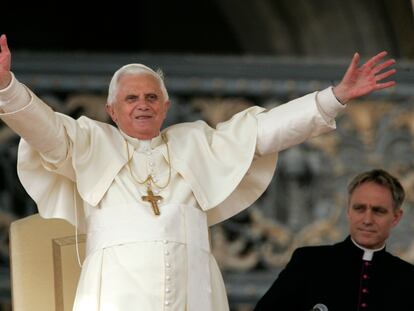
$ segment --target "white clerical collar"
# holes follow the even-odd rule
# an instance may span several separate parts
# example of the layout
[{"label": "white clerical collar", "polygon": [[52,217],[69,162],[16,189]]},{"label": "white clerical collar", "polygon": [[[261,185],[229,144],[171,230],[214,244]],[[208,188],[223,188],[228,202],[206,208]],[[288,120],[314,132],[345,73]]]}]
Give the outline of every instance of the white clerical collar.
[{"label": "white clerical collar", "polygon": [[352,239],[352,237],[351,236],[351,240],[354,244],[356,246],[362,250],[364,251],[362,260],[371,261],[373,257],[374,252],[380,251],[381,250],[385,248],[385,243],[382,247],[375,249],[369,249],[361,246]]},{"label": "white clerical collar", "polygon": [[143,152],[145,152],[149,150],[157,147],[163,143],[160,133],[158,136],[148,140],[141,140],[130,136],[125,133],[121,130],[119,129],[120,132],[123,137],[133,146],[134,146],[136,150]]}]

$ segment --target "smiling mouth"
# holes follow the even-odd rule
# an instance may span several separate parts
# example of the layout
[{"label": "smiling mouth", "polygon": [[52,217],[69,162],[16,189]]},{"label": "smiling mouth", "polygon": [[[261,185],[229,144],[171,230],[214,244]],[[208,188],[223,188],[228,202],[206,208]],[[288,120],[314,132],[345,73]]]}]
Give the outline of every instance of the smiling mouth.
[{"label": "smiling mouth", "polygon": [[140,120],[146,120],[152,118],[152,116],[138,116],[136,117],[135,118],[135,119]]}]

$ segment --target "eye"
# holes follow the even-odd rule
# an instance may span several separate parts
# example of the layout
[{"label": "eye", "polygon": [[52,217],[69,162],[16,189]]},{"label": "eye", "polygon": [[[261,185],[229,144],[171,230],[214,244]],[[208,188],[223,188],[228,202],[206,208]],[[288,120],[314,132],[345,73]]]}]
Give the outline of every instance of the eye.
[{"label": "eye", "polygon": [[352,206],[352,209],[357,212],[362,212],[366,209],[365,205],[360,204],[356,204]]},{"label": "eye", "polygon": [[147,93],[146,98],[147,101],[153,103],[151,102],[156,102],[158,100],[158,96],[155,94],[148,94]]},{"label": "eye", "polygon": [[388,213],[388,210],[386,208],[382,207],[373,207],[372,209],[374,213],[380,215],[384,215]]},{"label": "eye", "polygon": [[127,95],[126,98],[126,102],[131,103],[131,102],[135,102],[138,98],[138,96],[134,95],[130,94],[132,95]]}]

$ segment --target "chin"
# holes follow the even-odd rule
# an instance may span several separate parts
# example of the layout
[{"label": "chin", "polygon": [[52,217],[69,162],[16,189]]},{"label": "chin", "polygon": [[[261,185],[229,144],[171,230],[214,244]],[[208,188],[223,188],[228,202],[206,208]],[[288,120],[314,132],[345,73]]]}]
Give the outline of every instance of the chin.
[{"label": "chin", "polygon": [[355,241],[361,246],[370,249],[372,248],[376,248],[376,245],[378,245],[378,241],[375,238],[371,237],[372,238],[364,237],[360,237]]}]

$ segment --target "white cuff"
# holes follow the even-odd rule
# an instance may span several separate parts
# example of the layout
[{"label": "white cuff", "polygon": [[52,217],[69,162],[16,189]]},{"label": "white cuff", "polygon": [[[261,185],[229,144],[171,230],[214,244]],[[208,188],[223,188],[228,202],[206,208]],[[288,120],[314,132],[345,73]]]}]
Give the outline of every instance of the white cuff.
[{"label": "white cuff", "polygon": [[335,119],[335,118],[339,112],[345,109],[346,105],[344,105],[338,101],[333,92],[333,87],[329,87],[317,93],[317,104],[320,111],[320,112],[324,118],[324,119],[329,120]]},{"label": "white cuff", "polygon": [[5,88],[0,90],[0,107],[3,112],[11,112],[16,111],[20,109],[29,104],[31,97],[29,93],[25,87],[16,79],[12,72],[12,79],[9,85]]}]

